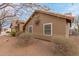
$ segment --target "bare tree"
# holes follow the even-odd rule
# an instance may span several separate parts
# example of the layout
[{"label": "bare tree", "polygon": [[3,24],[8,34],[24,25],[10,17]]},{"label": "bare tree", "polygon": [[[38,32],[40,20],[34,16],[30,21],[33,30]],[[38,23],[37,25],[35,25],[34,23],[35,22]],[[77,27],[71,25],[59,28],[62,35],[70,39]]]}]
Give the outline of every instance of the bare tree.
[{"label": "bare tree", "polygon": [[7,25],[3,25],[5,24],[7,20],[12,20],[14,16],[15,17],[19,17],[23,15],[23,14],[27,15],[29,13],[27,12],[32,12],[37,9],[41,9],[48,10],[50,9],[45,6],[41,4],[29,3],[16,3],[18,4],[14,3],[16,4],[12,3],[4,3],[0,4],[0,32],[1,34],[2,27]]}]

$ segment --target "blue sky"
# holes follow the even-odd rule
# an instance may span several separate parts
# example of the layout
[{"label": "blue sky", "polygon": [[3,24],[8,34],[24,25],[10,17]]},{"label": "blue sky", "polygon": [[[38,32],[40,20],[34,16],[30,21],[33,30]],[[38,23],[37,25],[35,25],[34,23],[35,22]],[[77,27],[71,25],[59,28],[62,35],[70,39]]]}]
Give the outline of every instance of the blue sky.
[{"label": "blue sky", "polygon": [[[60,13],[62,14],[70,12],[74,15],[79,15],[79,3],[41,3],[41,4],[46,6],[50,8],[53,12]],[[27,17],[23,15],[21,19],[25,19]]]},{"label": "blue sky", "polygon": [[49,4],[44,4],[53,10],[54,11],[60,13],[66,12],[67,9],[72,6],[72,4],[64,3],[47,3]]},{"label": "blue sky", "polygon": [[[72,3],[74,4],[70,3],[41,3],[41,4],[46,6],[50,8],[53,12],[64,14],[65,13],[72,12],[73,15],[79,15],[79,3]],[[26,16],[28,15],[23,15],[20,17],[22,21],[22,18],[24,20],[28,20],[25,18],[29,18],[27,17],[31,15]]]},{"label": "blue sky", "polygon": [[46,4],[43,5],[45,5],[52,9],[53,11],[59,13],[63,13],[72,12],[72,14],[77,15],[79,15],[79,3],[50,3]]},{"label": "blue sky", "polygon": [[[51,8],[54,12],[57,12],[57,13],[63,13],[66,12],[67,9],[68,9],[68,7],[70,7],[71,6],[71,4],[66,4],[66,3],[49,3],[49,4],[47,4],[48,7]],[[46,4],[45,5],[46,5]]]}]

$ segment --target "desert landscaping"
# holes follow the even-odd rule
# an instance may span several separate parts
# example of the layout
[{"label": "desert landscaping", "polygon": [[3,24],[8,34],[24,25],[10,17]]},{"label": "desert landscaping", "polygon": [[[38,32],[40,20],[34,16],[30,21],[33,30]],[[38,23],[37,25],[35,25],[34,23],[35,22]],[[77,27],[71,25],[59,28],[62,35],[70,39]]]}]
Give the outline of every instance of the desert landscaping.
[{"label": "desert landscaping", "polygon": [[32,55],[41,55],[39,56],[45,55],[49,55],[47,56],[51,55],[52,57],[53,53],[50,51],[52,51],[51,47],[52,49],[51,44],[53,44],[46,41],[43,41],[36,39],[31,43],[30,44],[26,43],[25,45],[27,46],[23,47],[16,47],[16,38],[14,37],[9,37],[5,36],[7,37],[3,36],[1,37],[0,38],[0,55],[16,55],[14,56],[19,55],[25,55],[23,56],[28,55],[28,56],[30,55],[34,56]]},{"label": "desert landscaping", "polygon": [[[79,45],[79,40],[78,39],[79,37],[78,36],[76,37],[73,36],[72,39],[69,40],[69,42],[65,42],[68,40],[61,41],[64,40],[59,38],[60,39],[60,43],[59,41],[56,43],[56,40],[58,40],[57,38],[54,42],[52,41],[47,40],[43,39],[45,40],[41,39],[43,40],[39,39],[29,38],[27,34],[27,37],[25,37],[21,36],[19,40],[17,37],[5,36],[0,36],[0,55],[9,56],[7,55],[12,56],[47,56],[62,55],[79,55],[78,50],[79,52],[78,46],[79,48],[78,44]],[[53,44],[55,43],[56,45],[57,43],[61,45],[61,44],[65,44],[64,45],[63,47],[58,45],[58,47],[59,47],[61,48],[56,48],[55,47],[57,46]],[[22,39],[22,38],[26,38],[27,39]],[[73,43],[77,43],[77,44],[73,44]],[[65,49],[67,50],[63,50],[63,48]],[[54,51],[54,48],[56,49]],[[69,53],[67,53],[68,50]],[[67,48],[69,49],[66,49]]]},{"label": "desert landscaping", "polygon": [[[61,9],[65,9],[60,7],[61,4],[57,4],[54,5],[52,2],[50,5],[50,3],[43,5],[45,4],[37,3],[4,3],[0,4],[0,56],[78,56],[79,54],[79,16],[77,16],[71,12],[64,12],[63,14]],[[57,8],[58,8],[60,8],[56,10],[59,12],[55,12],[53,8],[53,6]],[[70,3],[72,7],[74,5]],[[57,7],[56,5],[57,5],[59,6]],[[59,11],[60,9],[61,11],[61,12]]]}]

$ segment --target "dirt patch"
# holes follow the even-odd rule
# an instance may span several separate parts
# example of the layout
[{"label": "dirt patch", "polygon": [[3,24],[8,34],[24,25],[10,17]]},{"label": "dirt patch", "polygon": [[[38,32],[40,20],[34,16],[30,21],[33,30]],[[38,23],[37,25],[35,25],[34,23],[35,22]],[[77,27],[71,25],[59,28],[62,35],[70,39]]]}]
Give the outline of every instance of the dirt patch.
[{"label": "dirt patch", "polygon": [[[16,47],[15,48],[17,39],[16,37],[0,36],[0,55],[5,56],[9,55],[10,56],[53,56],[54,55],[53,52],[53,43],[51,42],[38,39],[33,39],[33,43],[27,46],[23,47],[18,47],[20,48]],[[79,36],[76,37],[74,36],[69,38],[72,40],[73,40],[79,44]],[[27,43],[26,42],[26,44],[27,44]]]},{"label": "dirt patch", "polygon": [[75,43],[79,44],[79,36],[70,36],[70,39],[73,40],[75,41],[73,42],[77,42]]},{"label": "dirt patch", "polygon": [[14,47],[14,46],[16,42],[16,38],[15,37],[11,37],[1,36],[0,39],[0,55],[14,55],[12,56],[17,55],[26,55],[24,56],[28,55],[35,56],[33,55],[38,56],[38,55],[43,56],[48,56],[53,55],[52,50],[52,48],[51,43],[50,43],[46,41],[47,42],[40,40],[36,39],[33,41],[36,41],[32,44],[28,46],[19,48]]}]

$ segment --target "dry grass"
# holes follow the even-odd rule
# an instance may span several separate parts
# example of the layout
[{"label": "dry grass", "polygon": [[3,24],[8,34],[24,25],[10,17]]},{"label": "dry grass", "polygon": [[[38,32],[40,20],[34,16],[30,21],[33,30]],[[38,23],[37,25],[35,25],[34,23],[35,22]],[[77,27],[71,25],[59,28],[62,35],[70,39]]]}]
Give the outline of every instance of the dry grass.
[{"label": "dry grass", "polygon": [[33,43],[33,39],[32,34],[31,34],[27,32],[23,33],[21,33],[21,34],[17,36],[17,40],[16,45],[18,47],[24,47],[29,45]]},{"label": "dry grass", "polygon": [[54,48],[52,53],[54,53],[54,55],[61,55],[64,56],[62,55],[66,56],[77,55],[79,55],[79,49],[77,44],[75,44],[77,43],[73,41],[73,40],[65,38],[66,37],[57,36],[59,37],[54,37],[53,40],[54,45],[53,46]]},{"label": "dry grass", "polygon": [[[79,48],[77,44],[75,44],[77,43],[73,41],[75,40],[64,38],[66,37],[59,36],[55,36],[55,38],[54,36],[50,42],[51,43],[53,44],[49,46],[52,46],[50,47],[49,47],[51,51],[52,54],[55,55],[68,56],[76,55],[74,56],[79,55]],[[17,47],[21,47],[19,48],[24,47],[34,44],[32,43],[35,43],[34,39],[35,41],[34,35],[27,32],[24,33],[21,33],[21,34],[17,36],[17,41],[15,46]],[[39,40],[40,40],[40,39],[39,38]],[[43,40],[43,39],[42,38],[42,40]],[[37,42],[38,42],[38,41],[37,40]],[[47,40],[47,42],[48,42],[48,41]]]}]

